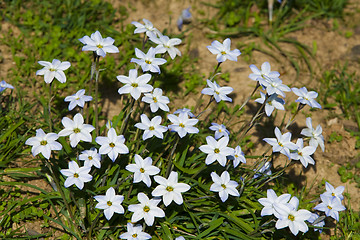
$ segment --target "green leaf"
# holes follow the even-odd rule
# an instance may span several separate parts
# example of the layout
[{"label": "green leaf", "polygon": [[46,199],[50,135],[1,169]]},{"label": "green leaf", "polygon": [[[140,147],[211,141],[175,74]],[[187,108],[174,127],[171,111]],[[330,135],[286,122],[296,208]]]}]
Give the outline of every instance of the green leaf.
[{"label": "green leaf", "polygon": [[197,239],[204,239],[204,237],[211,233],[213,230],[218,228],[223,222],[225,218],[224,217],[220,217],[222,218],[219,218],[215,220],[210,222],[209,227],[209,228],[202,232],[197,236]]}]

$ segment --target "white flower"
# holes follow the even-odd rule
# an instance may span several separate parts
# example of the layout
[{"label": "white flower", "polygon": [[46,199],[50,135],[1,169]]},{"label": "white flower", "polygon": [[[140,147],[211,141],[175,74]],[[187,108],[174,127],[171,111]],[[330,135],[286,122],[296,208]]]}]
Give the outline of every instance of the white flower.
[{"label": "white flower", "polygon": [[106,195],[100,195],[94,196],[95,200],[99,201],[95,207],[95,208],[102,209],[104,209],[104,214],[107,220],[110,220],[114,213],[124,214],[124,209],[122,205],[120,204],[124,201],[124,196],[115,194],[115,190],[112,186],[106,191]]},{"label": "white flower", "polygon": [[194,118],[195,116],[191,111],[190,109],[186,108],[181,108],[183,109],[178,109],[173,113],[175,114],[186,113],[190,118]]},{"label": "white flower", "polygon": [[156,197],[162,196],[163,201],[165,206],[167,206],[173,201],[179,205],[183,204],[183,199],[181,193],[186,192],[190,189],[190,185],[183,183],[178,183],[178,173],[173,171],[172,171],[167,180],[163,177],[159,176],[155,176],[154,179],[159,185],[152,191],[152,195]]},{"label": "white flower", "polygon": [[319,125],[318,125],[315,130],[312,126],[312,121],[311,117],[307,117],[309,118],[306,118],[306,124],[308,128],[306,128],[301,131],[301,134],[305,136],[310,137],[310,140],[309,145],[317,148],[319,144],[321,148],[324,153],[325,147],[324,142],[324,138],[322,134],[322,127]]},{"label": "white flower", "polygon": [[150,35],[150,33],[161,34],[159,30],[154,27],[153,26],[153,25],[149,20],[145,19],[143,19],[144,25],[138,22],[134,21],[130,22],[137,28],[134,30],[134,34],[141,33],[145,32],[148,37]]},{"label": "white flower", "polygon": [[64,186],[67,188],[74,184],[81,190],[84,186],[85,181],[86,182],[90,182],[92,180],[92,176],[89,173],[91,169],[92,168],[87,166],[79,167],[78,164],[74,161],[72,161],[68,163],[69,168],[60,170],[60,171],[63,175],[67,177],[67,178],[64,183]]},{"label": "white flower", "polygon": [[182,236],[180,236],[175,239],[176,240],[184,240],[186,239]]},{"label": "white flower", "polygon": [[300,103],[305,105],[306,104],[310,106],[312,108],[317,108],[321,109],[321,105],[317,102],[316,103],[315,98],[317,98],[318,94],[317,92],[313,91],[308,92],[307,88],[305,87],[303,87],[299,89],[298,88],[294,88],[290,89],[299,97],[295,102],[300,102]]},{"label": "white flower", "polygon": [[11,85],[5,82],[5,80],[4,80],[0,82],[0,92],[1,92],[8,88],[10,89],[14,89],[15,88]]},{"label": "white flower", "polygon": [[115,130],[114,128],[110,128],[107,133],[107,137],[98,136],[95,140],[101,146],[99,150],[100,155],[101,154],[107,154],[110,159],[114,162],[118,156],[118,154],[125,154],[129,153],[129,151],[128,147],[124,144],[125,140],[124,136],[122,135],[117,135]]},{"label": "white flower", "polygon": [[344,186],[340,186],[335,189],[330,183],[326,182],[325,181],[326,190],[327,191],[322,194],[319,196],[323,195],[325,197],[329,198],[333,198],[335,197],[340,199],[341,200],[345,199],[344,198],[342,194],[345,189],[345,187]]},{"label": "white flower", "polygon": [[150,33],[149,39],[153,42],[159,45],[155,48],[156,53],[164,53],[168,52],[168,53],[173,60],[176,56],[176,55],[181,56],[181,52],[175,47],[173,46],[181,44],[181,39],[177,38],[173,38],[171,39],[167,36],[165,36],[161,34],[160,33],[158,38],[155,33]]},{"label": "white flower", "polygon": [[264,78],[260,78],[258,79],[260,84],[265,88],[267,93],[269,96],[275,94],[277,94],[283,97],[285,97],[286,96],[284,92],[288,92],[292,90],[287,86],[288,85],[283,84],[281,79],[277,78],[271,79],[265,76]]},{"label": "white flower", "polygon": [[82,151],[78,158],[80,160],[84,161],[84,166],[86,166],[90,167],[95,166],[96,168],[100,168],[101,166],[101,162],[100,164],[101,159],[101,155],[98,152],[96,148],[92,148],[89,150]]},{"label": "white flower", "polygon": [[219,192],[220,199],[224,202],[228,199],[228,195],[237,196],[241,196],[236,188],[238,185],[238,183],[234,181],[230,180],[230,176],[228,172],[224,171],[221,175],[222,176],[217,175],[215,171],[211,173],[211,177],[214,183],[210,186],[210,191]]},{"label": "white flower", "polygon": [[231,93],[233,90],[233,88],[231,87],[221,87],[217,84],[215,80],[212,82],[209,80],[207,80],[207,84],[209,87],[210,88],[205,88],[200,92],[203,94],[212,96],[215,98],[216,102],[220,102],[221,100],[226,101],[232,102],[232,99],[226,95]]},{"label": "white flower", "polygon": [[144,140],[148,139],[154,136],[154,135],[158,138],[163,139],[163,132],[165,132],[167,131],[167,127],[160,125],[162,120],[163,119],[159,116],[155,116],[153,119],[149,120],[149,118],[144,114],[143,113],[140,117],[141,119],[141,123],[136,123],[135,126],[136,127],[140,129],[145,130],[142,139]]},{"label": "white flower", "polygon": [[265,76],[266,77],[270,79],[275,79],[279,77],[280,76],[279,72],[275,71],[271,71],[271,67],[269,62],[264,62],[261,66],[261,70],[260,70],[254,65],[250,65],[250,69],[254,72],[249,75],[249,78],[255,81],[258,81],[260,77],[261,78],[265,80]]},{"label": "white flower", "polygon": [[224,136],[228,136],[227,137],[231,134],[230,133],[223,124],[211,123],[212,126],[209,127],[210,130],[215,131],[215,138],[216,140]]},{"label": "white flower", "polygon": [[240,146],[237,146],[234,150],[234,155],[230,157],[234,158],[233,159],[234,168],[238,166],[240,162],[245,163],[246,163],[246,161],[244,153],[242,151]]},{"label": "white flower", "polygon": [[121,240],[122,239],[133,240],[144,240],[151,239],[151,235],[150,235],[147,233],[142,231],[142,226],[140,225],[133,226],[133,224],[131,223],[127,223],[127,232],[120,235]]},{"label": "white flower", "polygon": [[150,47],[150,48],[146,54],[137,48],[135,48],[135,54],[137,58],[132,58],[130,62],[132,62],[136,63],[142,67],[143,72],[149,71],[155,73],[159,73],[160,75],[160,69],[159,65],[166,63],[166,60],[162,58],[157,58],[155,57],[156,51],[154,48]]},{"label": "white flower", "polygon": [[119,95],[120,94],[130,93],[132,97],[136,100],[140,97],[141,93],[144,93],[152,91],[153,87],[151,85],[147,84],[150,80],[151,79],[151,75],[149,74],[145,74],[138,77],[137,76],[137,71],[136,69],[133,69],[129,70],[129,77],[122,75],[117,76],[117,79],[121,82],[125,84],[125,86],[121,87],[118,91]]},{"label": "white flower", "polygon": [[274,203],[275,211],[279,213],[278,219],[275,226],[277,229],[281,229],[287,227],[289,227],[290,231],[296,236],[298,233],[300,231],[304,233],[308,231],[308,227],[306,223],[304,222],[307,220],[311,217],[311,212],[307,210],[303,209],[297,210],[298,206],[298,201],[294,201],[297,203],[295,206],[291,206],[291,204],[287,204],[287,205],[279,203]]},{"label": "white flower", "polygon": [[88,124],[84,124],[84,120],[82,115],[79,113],[77,113],[72,120],[67,117],[63,117],[62,122],[62,123],[65,128],[66,129],[61,130],[58,135],[61,136],[66,136],[71,135],[69,136],[70,140],[70,144],[73,148],[77,146],[77,145],[81,140],[87,142],[92,142],[92,137],[90,133],[92,131],[95,129],[92,125]]},{"label": "white flower", "polygon": [[218,161],[221,166],[225,166],[226,164],[226,157],[229,156],[234,155],[234,149],[226,146],[228,145],[229,139],[227,136],[223,137],[217,141],[211,136],[207,136],[206,139],[207,145],[203,145],[198,148],[204,153],[208,154],[204,162],[208,165],[214,162],[214,161]]},{"label": "white flower", "polygon": [[[284,107],[285,102],[282,98],[278,98],[278,96],[275,92],[275,94],[270,95],[266,101],[265,108],[265,112],[267,116],[270,116],[275,108],[281,110],[285,110]],[[255,102],[257,102],[261,104],[263,104],[266,98],[266,94],[265,94],[262,92],[260,92],[261,98],[256,99]]]},{"label": "white flower", "polygon": [[67,69],[71,66],[70,62],[66,61],[62,62],[61,61],[57,59],[53,59],[52,63],[45,61],[39,61],[37,62],[41,65],[45,67],[44,68],[37,71],[35,75],[44,75],[44,79],[46,83],[51,83],[55,77],[60,83],[65,83],[66,81],[66,77],[63,71]]},{"label": "white flower", "polygon": [[53,150],[60,150],[62,149],[62,145],[55,140],[57,140],[59,136],[55,133],[51,133],[45,134],[45,132],[41,129],[37,129],[36,132],[36,136],[34,137],[29,138],[24,144],[33,146],[31,151],[34,157],[40,153],[47,159],[49,159],[51,154],[52,149]]},{"label": "white flower", "polygon": [[326,216],[329,216],[333,218],[337,221],[339,221],[339,211],[343,211],[346,209],[341,203],[341,202],[340,198],[334,197],[328,197],[325,195],[321,194],[320,197],[323,202],[314,207],[315,210],[321,211],[325,212]]},{"label": "white flower", "polygon": [[208,50],[213,54],[217,55],[217,57],[216,58],[219,63],[222,62],[226,61],[228,59],[232,61],[237,61],[237,58],[241,53],[238,49],[230,50],[231,40],[228,38],[224,40],[223,44],[216,40],[212,42],[211,46],[207,46]]},{"label": "white flower", "polygon": [[68,107],[69,111],[73,110],[76,106],[83,108],[86,101],[87,102],[92,100],[94,99],[90,96],[85,95],[85,89],[82,89],[78,91],[77,90],[76,94],[69,96],[68,96],[63,100],[66,102],[70,102]]},{"label": "white flower", "polygon": [[162,89],[158,88],[155,88],[152,93],[146,93],[142,99],[143,102],[150,104],[151,113],[152,112],[154,112],[158,111],[159,108],[164,111],[169,111],[169,107],[166,105],[170,103],[169,98],[165,96],[162,96]]},{"label": "white flower", "polygon": [[299,147],[297,145],[291,142],[291,134],[292,133],[288,132],[282,135],[281,132],[277,126],[275,129],[275,134],[276,138],[264,138],[263,140],[269,144],[273,146],[273,152],[279,152],[285,155],[290,159],[290,150],[295,150]]},{"label": "white flower", "polygon": [[137,183],[143,181],[149,188],[151,185],[151,181],[150,176],[157,175],[160,171],[161,170],[157,167],[152,165],[152,158],[148,157],[144,159],[139,155],[135,153],[135,164],[130,164],[125,167],[125,169],[129,171],[134,173],[134,183]]},{"label": "white flower", "polygon": [[255,168],[254,171],[256,171],[256,173],[255,173],[253,178],[257,178],[261,176],[262,175],[266,175],[270,176],[272,174],[271,167],[272,166],[271,162],[266,162],[257,172]]},{"label": "white flower", "polygon": [[286,205],[292,196],[289,194],[283,194],[278,197],[273,189],[268,189],[267,192],[267,198],[262,198],[258,199],[259,203],[264,206],[261,212],[261,216],[273,215],[273,214],[277,217],[279,217],[279,214],[275,211],[274,204],[277,203],[284,204]]},{"label": "white flower", "polygon": [[138,193],[137,197],[140,204],[133,204],[128,206],[128,210],[135,213],[132,215],[131,222],[136,222],[144,218],[146,225],[151,226],[153,225],[156,216],[157,217],[165,217],[165,214],[163,210],[157,206],[161,201],[161,199],[153,199],[149,200],[149,198],[143,193]]},{"label": "white flower", "polygon": [[313,223],[311,224],[315,227],[319,227],[318,228],[314,228],[314,231],[318,231],[318,229],[321,234],[322,230],[321,228],[325,225],[325,223],[324,219],[321,219],[326,217],[322,217],[320,218],[318,214],[314,213],[312,213],[311,217],[307,220],[308,222]]},{"label": "white flower", "polygon": [[78,40],[86,46],[83,46],[82,51],[91,51],[95,52],[98,56],[105,57],[107,52],[108,53],[118,53],[119,51],[117,47],[112,44],[116,41],[113,38],[109,37],[103,39],[99,31],[95,31],[97,32],[91,34],[91,36],[92,37],[86,36]]},{"label": "white flower", "polygon": [[291,153],[290,154],[290,158],[294,160],[300,160],[300,161],[305,168],[310,164],[314,165],[315,163],[314,159],[310,156],[316,151],[316,148],[312,146],[303,147],[303,139],[301,138],[299,138],[296,143],[296,144],[298,147],[295,152]]},{"label": "white flower", "polygon": [[188,115],[185,113],[180,113],[179,116],[177,116],[173,114],[169,114],[167,115],[168,119],[172,122],[172,124],[168,126],[168,129],[172,131],[176,131],[180,137],[181,138],[182,138],[188,133],[198,133],[199,131],[199,129],[193,126],[198,122],[198,119],[189,119]]}]

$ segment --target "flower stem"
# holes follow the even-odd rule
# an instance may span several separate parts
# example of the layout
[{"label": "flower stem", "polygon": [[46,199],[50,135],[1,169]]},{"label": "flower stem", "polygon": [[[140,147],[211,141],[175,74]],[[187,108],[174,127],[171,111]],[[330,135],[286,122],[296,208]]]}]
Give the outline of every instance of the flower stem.
[{"label": "flower stem", "polygon": [[98,115],[98,88],[99,72],[100,72],[99,65],[99,61],[100,57],[98,56],[97,55],[96,62],[95,79],[95,125],[96,133],[97,137],[99,134],[99,130]]},{"label": "flower stem", "polygon": [[177,138],[175,143],[168,158],[168,164],[166,172],[166,177],[167,179],[169,175],[172,169],[173,169],[172,158],[178,144],[180,139],[180,138],[177,134]]},{"label": "flower stem", "polygon": [[48,99],[49,97],[48,101],[49,99],[48,104],[48,111],[49,123],[49,127],[51,133],[52,131],[52,125],[51,110],[51,105],[52,95],[51,97],[52,93],[52,83],[50,83],[49,86],[49,94]]},{"label": "flower stem", "polygon": [[[89,92],[91,96],[92,94],[92,84],[94,75],[97,67],[96,68],[96,63],[97,55],[94,51],[93,54],[93,61],[91,67],[90,75],[89,88]],[[86,123],[89,123],[89,110],[90,102],[88,102],[87,105],[88,109],[87,107],[86,119]]]}]

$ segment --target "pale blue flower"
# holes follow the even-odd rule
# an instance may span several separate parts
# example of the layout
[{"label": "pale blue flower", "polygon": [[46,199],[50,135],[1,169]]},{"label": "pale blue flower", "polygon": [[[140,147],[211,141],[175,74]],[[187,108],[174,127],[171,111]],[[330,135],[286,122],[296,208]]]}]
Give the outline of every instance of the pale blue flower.
[{"label": "pale blue flower", "polygon": [[299,97],[295,102],[300,102],[300,103],[305,105],[306,104],[310,106],[312,108],[317,108],[321,109],[321,105],[317,102],[315,100],[316,97],[317,99],[318,93],[314,91],[307,92],[309,91],[305,88],[307,87],[303,87],[299,89],[298,88],[294,88],[290,89]]},{"label": "pale blue flower", "polygon": [[328,197],[325,195],[320,195],[322,202],[313,208],[316,210],[325,212],[326,216],[329,216],[333,218],[337,221],[339,221],[339,211],[344,211],[346,208],[341,204],[341,200],[339,198],[335,197]]},{"label": "pale blue flower", "polygon": [[55,77],[60,83],[65,83],[66,81],[66,77],[63,71],[67,69],[71,66],[70,62],[66,61],[62,62],[61,61],[57,59],[53,59],[53,61],[51,62],[43,61],[39,61],[37,62],[41,65],[45,67],[44,68],[37,71],[35,75],[44,75],[44,81],[47,83],[51,83]]},{"label": "pale blue flower", "polygon": [[273,152],[279,152],[285,155],[290,159],[290,150],[295,150],[299,147],[297,145],[291,142],[291,134],[292,133],[288,132],[284,134],[281,134],[281,132],[277,126],[274,131],[275,133],[276,138],[264,138],[263,140],[269,144],[273,146]]},{"label": "pale blue flower", "polygon": [[265,198],[261,198],[258,200],[260,204],[264,206],[261,212],[261,216],[273,215],[273,214],[277,217],[280,215],[275,211],[274,204],[277,203],[283,204],[286,205],[290,199],[291,195],[289,194],[282,194],[279,198],[273,189],[268,189],[267,192],[267,197]]},{"label": "pale blue flower", "polygon": [[227,137],[231,134],[230,133],[223,124],[211,123],[212,126],[209,127],[210,130],[215,131],[215,138],[216,140],[224,136],[228,136]]},{"label": "pale blue flower", "polygon": [[1,92],[8,88],[10,89],[14,89],[15,88],[11,85],[5,82],[5,80],[4,80],[0,82],[0,92]]},{"label": "pale blue flower", "polygon": [[149,71],[155,73],[159,73],[160,75],[160,69],[159,65],[165,64],[166,62],[166,60],[162,58],[157,58],[155,57],[156,51],[154,48],[150,47],[150,48],[146,54],[137,48],[135,48],[135,54],[137,58],[132,58],[130,62],[132,62],[136,63],[142,67],[143,72]]},{"label": "pale blue flower", "polygon": [[207,46],[208,50],[213,54],[217,55],[217,57],[216,58],[219,63],[222,62],[226,61],[228,59],[232,61],[237,61],[237,57],[241,54],[240,50],[236,49],[232,50],[230,50],[231,40],[228,38],[224,40],[223,44],[216,40],[212,42],[211,46]]},{"label": "pale blue flower", "polygon": [[70,102],[68,107],[69,111],[73,110],[76,106],[83,108],[85,104],[85,102],[91,101],[93,99],[92,96],[89,96],[85,95],[85,89],[81,89],[74,94],[70,96],[68,96],[63,100],[66,102]]},{"label": "pale blue flower", "polygon": [[82,51],[91,51],[95,52],[97,56],[105,57],[107,52],[108,53],[118,53],[119,49],[115,46],[113,45],[115,41],[114,39],[110,37],[104,38],[103,39],[99,31],[95,31],[97,32],[91,34],[91,37],[87,36],[82,37],[78,40],[86,46],[83,46]]},{"label": "pale blue flower", "polygon": [[219,176],[216,172],[212,172],[211,175],[212,181],[214,182],[210,187],[210,191],[217,192],[219,193],[219,196],[222,202],[225,202],[228,198],[229,194],[233,196],[238,197],[240,196],[240,194],[236,188],[239,184],[236,181],[230,180],[230,174],[226,171],[225,171]]}]

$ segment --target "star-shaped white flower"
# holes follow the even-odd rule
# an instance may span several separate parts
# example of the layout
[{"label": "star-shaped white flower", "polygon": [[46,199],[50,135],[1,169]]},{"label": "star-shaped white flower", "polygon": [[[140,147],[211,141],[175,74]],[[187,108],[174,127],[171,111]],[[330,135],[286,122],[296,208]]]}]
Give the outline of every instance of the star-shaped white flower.
[{"label": "star-shaped white flower", "polygon": [[149,188],[151,185],[151,181],[150,176],[157,175],[160,171],[161,170],[157,167],[152,165],[152,160],[150,157],[146,157],[144,160],[140,155],[136,154],[135,155],[135,164],[130,164],[125,167],[126,169],[127,170],[134,173],[134,183],[137,183],[143,181]]},{"label": "star-shaped white flower", "polygon": [[46,83],[51,83],[55,77],[60,83],[65,83],[66,81],[66,77],[63,71],[67,69],[71,66],[70,62],[66,61],[62,62],[61,61],[57,59],[53,59],[53,61],[51,62],[43,61],[39,61],[37,62],[41,65],[45,67],[44,68],[37,71],[35,75],[44,75],[44,79]]},{"label": "star-shaped white flower", "polygon": [[244,153],[242,151],[240,146],[237,146],[234,150],[234,154],[235,155],[231,156],[233,160],[234,168],[238,166],[240,162],[242,163],[246,163],[246,161]]},{"label": "star-shaped white flower", "polygon": [[342,205],[341,202],[340,198],[334,197],[328,197],[325,195],[321,194],[320,197],[322,201],[323,202],[314,207],[315,210],[321,211],[325,212],[326,216],[329,216],[333,218],[337,221],[339,221],[339,211],[343,211],[346,209],[345,206]]},{"label": "star-shaped white flower", "polygon": [[226,61],[228,59],[232,61],[237,61],[237,57],[241,54],[240,50],[236,49],[232,50],[230,50],[231,40],[228,38],[224,40],[223,44],[216,40],[212,42],[211,46],[207,46],[208,50],[213,54],[217,55],[217,57],[216,58],[219,63],[222,62]]},{"label": "star-shaped white flower", "polygon": [[[278,97],[277,93],[270,95],[266,101],[265,108],[265,112],[267,116],[270,116],[275,108],[281,110],[285,110],[284,106],[285,102],[284,99]],[[266,98],[266,94],[265,94],[262,92],[260,92],[261,98],[256,99],[255,102],[257,102],[261,104],[263,104]]]},{"label": "star-shaped white flower", "polygon": [[241,196],[236,188],[238,185],[237,181],[230,180],[230,176],[228,172],[224,171],[221,175],[222,176],[217,175],[216,172],[211,172],[211,177],[214,183],[210,186],[210,191],[217,192],[219,192],[219,195],[222,202],[224,202],[228,199],[228,195],[237,196]]},{"label": "star-shaped white flower", "polygon": [[221,87],[217,84],[215,80],[212,83],[211,81],[207,79],[207,82],[208,88],[204,88],[201,92],[203,94],[212,96],[215,98],[216,102],[220,102],[221,100],[226,101],[232,102],[232,99],[226,95],[231,93],[233,90],[233,88],[231,87]]},{"label": "star-shaped white flower", "polygon": [[133,69],[129,70],[129,77],[122,75],[117,76],[117,79],[124,84],[126,85],[122,87],[118,90],[118,94],[123,94],[130,93],[132,97],[136,100],[140,97],[141,93],[145,93],[150,92],[154,89],[151,85],[147,84],[150,80],[151,78],[151,74],[145,74],[138,77],[137,75],[137,71],[136,69]]},{"label": "star-shaped white flower", "polygon": [[133,216],[132,214],[131,222],[136,222],[142,219],[144,219],[146,225],[151,226],[153,225],[156,216],[157,217],[165,217],[165,212],[160,208],[156,206],[161,202],[161,199],[155,199],[155,198],[150,200],[145,194],[141,192],[142,193],[138,193],[137,197],[139,202],[141,203],[137,204],[132,204],[127,207],[130,212],[134,212]]},{"label": "star-shaped white flower", "polygon": [[89,150],[82,151],[78,158],[80,160],[84,161],[84,166],[86,166],[90,167],[95,166],[96,168],[100,168],[101,166],[101,162],[100,164],[101,159],[101,155],[98,152],[96,148],[92,148]]},{"label": "star-shaped white flower", "polygon": [[33,146],[31,151],[34,157],[40,153],[47,159],[49,159],[51,154],[52,149],[53,150],[60,150],[62,149],[62,145],[55,140],[57,140],[59,136],[55,133],[51,133],[45,134],[45,132],[41,129],[37,129],[36,132],[36,136],[34,137],[29,138],[24,144]]},{"label": "star-shaped white flower", "polygon": [[105,57],[107,52],[108,53],[118,53],[119,51],[117,47],[113,45],[115,41],[114,39],[110,37],[102,38],[102,36],[99,31],[95,31],[97,32],[91,34],[91,37],[87,36],[85,36],[78,40],[86,46],[83,46],[82,51],[91,51],[95,52],[97,56]]},{"label": "star-shaped white flower", "polygon": [[289,194],[283,194],[278,197],[274,190],[272,189],[268,189],[267,192],[267,198],[262,198],[258,199],[259,203],[264,206],[261,212],[261,216],[273,215],[273,214],[277,217],[279,217],[279,214],[275,211],[274,204],[277,203],[284,204],[286,205],[287,204],[291,197],[291,195]]},{"label": "star-shaped white flower", "polygon": [[0,92],[1,92],[8,88],[10,89],[14,89],[15,88],[11,85],[5,82],[5,80],[2,80],[0,83]]},{"label": "star-shaped white flower", "polygon": [[173,201],[179,205],[181,205],[183,202],[182,194],[180,193],[187,192],[190,188],[189,184],[182,183],[178,183],[178,173],[173,171],[172,171],[167,179],[163,177],[159,176],[155,176],[154,179],[159,185],[152,191],[152,195],[159,198],[161,195],[165,206],[167,206]]},{"label": "star-shaped white flower", "polygon": [[68,96],[63,100],[66,102],[70,102],[68,107],[69,111],[73,110],[76,106],[83,108],[86,101],[87,102],[92,100],[94,99],[90,96],[85,95],[85,89],[80,89],[82,90],[77,91],[74,95]]},{"label": "star-shaped white flower", "polygon": [[258,81],[260,77],[261,78],[265,80],[265,76],[266,77],[270,79],[275,79],[279,77],[280,76],[279,72],[275,71],[271,71],[271,67],[269,62],[264,62],[261,66],[261,70],[260,70],[254,65],[250,65],[250,69],[254,72],[250,74],[249,77],[251,80]]},{"label": "star-shaped white flower", "polygon": [[345,189],[345,187],[344,186],[340,186],[335,189],[330,183],[326,182],[325,181],[326,190],[327,191],[322,194],[319,196],[323,195],[324,197],[331,198],[337,197],[338,198],[341,200],[345,199],[344,198],[342,194]]},{"label": "star-shaped white flower", "polygon": [[124,201],[124,196],[115,194],[115,190],[112,186],[106,191],[106,195],[100,195],[94,196],[95,200],[99,201],[98,202],[95,207],[95,208],[102,209],[104,210],[104,214],[107,220],[110,220],[114,213],[114,212],[120,214],[124,214],[124,209],[122,205],[120,204]]},{"label": "star-shaped white flower", "polygon": [[163,119],[159,116],[155,116],[153,119],[149,120],[149,118],[144,114],[143,113],[140,117],[141,119],[141,123],[136,123],[135,126],[136,127],[140,129],[145,130],[142,139],[144,140],[148,139],[154,136],[154,135],[158,138],[163,139],[163,132],[165,132],[167,131],[167,127],[160,125],[162,120]]},{"label": "star-shaped white flower", "polygon": [[291,134],[292,133],[288,132],[282,135],[281,132],[277,126],[274,131],[275,133],[276,138],[264,138],[263,140],[269,144],[273,146],[273,152],[279,152],[285,155],[290,159],[291,158],[290,154],[290,150],[295,150],[299,147],[297,145],[291,142]]},{"label": "star-shaped white flower", "polygon": [[162,89],[158,88],[155,88],[152,93],[146,93],[142,99],[143,102],[150,104],[150,109],[153,113],[157,111],[158,111],[159,108],[164,111],[169,111],[169,107],[166,105],[170,103],[170,102],[168,97],[162,95],[163,93]]},{"label": "star-shaped white flower", "polygon": [[127,223],[127,232],[124,233],[120,235],[120,239],[135,240],[144,240],[151,239],[151,235],[147,233],[142,231],[142,227],[141,225],[137,225],[135,226],[131,223]]},{"label": "star-shaped white flower", "polygon": [[303,147],[303,139],[301,138],[299,138],[296,143],[296,144],[298,147],[296,151],[290,154],[291,159],[296,160],[300,160],[300,161],[305,168],[310,164],[314,165],[315,163],[314,159],[310,156],[316,151],[316,148],[312,146],[309,146]]},{"label": "star-shaped white flower", "polygon": [[182,138],[188,133],[198,133],[199,131],[199,129],[193,126],[198,122],[198,119],[189,119],[188,114],[184,113],[180,113],[179,116],[177,116],[173,114],[169,114],[167,115],[168,119],[173,123],[167,127],[169,130],[177,132],[180,137],[181,138]]},{"label": "star-shaped white flower", "polygon": [[73,185],[74,183],[81,191],[84,186],[85,181],[86,182],[90,182],[92,180],[92,176],[89,173],[91,169],[92,168],[87,166],[79,167],[78,164],[74,161],[72,161],[68,163],[68,169],[63,169],[59,171],[63,174],[63,175],[67,177],[67,178],[64,183],[64,186],[67,188]]},{"label": "star-shaped white flower", "polygon": [[156,53],[164,53],[168,52],[168,53],[173,60],[176,56],[176,55],[181,56],[181,52],[175,47],[174,46],[181,44],[181,39],[177,38],[173,38],[171,39],[167,36],[165,36],[161,34],[160,33],[158,38],[155,33],[151,33],[149,38],[150,40],[158,45],[155,49]]},{"label": "star-shaped white flower", "polygon": [[181,108],[183,109],[178,109],[173,113],[175,114],[186,113],[190,118],[194,118],[195,116],[191,111],[191,109],[185,108]]},{"label": "star-shaped white flower", "polygon": [[310,140],[309,145],[314,147],[317,148],[319,144],[323,152],[324,152],[325,149],[324,138],[322,134],[322,127],[319,125],[318,125],[315,130],[312,126],[312,121],[311,117],[307,117],[309,118],[306,118],[306,124],[308,128],[303,129],[301,132],[301,134],[305,136],[310,138]]},{"label": "star-shaped white flower", "polygon": [[215,131],[215,138],[216,140],[224,136],[228,136],[227,137],[231,134],[230,133],[223,124],[211,123],[212,126],[209,127],[210,130]]},{"label": "star-shaped white flower", "polygon": [[277,229],[281,229],[287,227],[289,227],[290,231],[296,236],[298,233],[300,231],[304,233],[308,231],[308,227],[306,223],[304,222],[307,220],[311,217],[311,212],[307,210],[303,209],[297,210],[298,206],[298,204],[295,206],[291,207],[291,205],[289,204],[274,203],[275,211],[279,213],[278,219],[275,226]]},{"label": "star-shaped white flower", "polygon": [[317,108],[321,109],[321,105],[317,102],[316,102],[315,98],[317,98],[318,94],[317,92],[313,91],[308,92],[307,88],[305,87],[303,87],[299,89],[298,88],[294,88],[290,89],[299,97],[295,102],[300,102],[300,103],[305,105],[306,104],[310,106],[312,108]]},{"label": "star-shaped white flower", "polygon": [[69,117],[63,117],[62,122],[62,123],[65,128],[66,129],[61,130],[58,135],[61,136],[66,136],[71,135],[69,136],[70,140],[70,144],[73,148],[77,146],[77,145],[81,140],[87,142],[92,142],[92,137],[90,133],[92,131],[95,129],[92,125],[88,124],[84,124],[84,119],[81,113],[77,113],[74,117],[72,121]]},{"label": "star-shaped white flower", "polygon": [[150,36],[150,33],[161,34],[159,30],[154,27],[152,23],[148,20],[147,19],[143,19],[144,24],[138,23],[140,22],[132,21],[131,24],[132,24],[137,28],[134,30],[134,34],[141,33],[145,32],[147,36]]},{"label": "star-shaped white flower", "polygon": [[135,54],[137,58],[132,58],[130,62],[132,62],[136,63],[142,67],[143,72],[149,71],[155,73],[159,73],[160,75],[160,69],[159,65],[165,64],[166,62],[166,60],[162,58],[157,58],[155,57],[156,51],[154,48],[150,47],[150,48],[146,54],[137,48],[135,48]]},{"label": "star-shaped white flower", "polygon": [[227,146],[229,142],[229,137],[225,136],[226,137],[223,137],[217,141],[211,136],[207,136],[206,139],[207,145],[203,145],[198,148],[204,153],[208,154],[206,158],[205,163],[208,165],[214,162],[214,161],[218,161],[220,165],[224,167],[226,164],[226,157],[229,156],[234,155],[234,149]]},{"label": "star-shaped white flower", "polygon": [[115,130],[114,128],[110,128],[107,133],[107,137],[98,136],[95,140],[101,146],[99,150],[100,155],[101,154],[107,154],[110,159],[114,162],[118,156],[118,154],[125,154],[129,153],[129,151],[128,147],[124,144],[125,140],[124,136],[122,135],[117,135]]},{"label": "star-shaped white flower", "polygon": [[284,92],[288,92],[292,90],[287,86],[288,85],[283,84],[281,79],[277,78],[271,79],[265,76],[264,78],[259,78],[259,83],[265,88],[267,93],[269,96],[275,94],[277,94],[283,97],[285,97],[286,96]]}]

